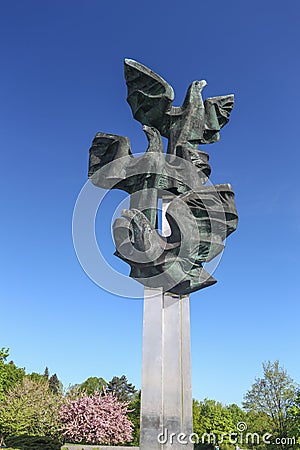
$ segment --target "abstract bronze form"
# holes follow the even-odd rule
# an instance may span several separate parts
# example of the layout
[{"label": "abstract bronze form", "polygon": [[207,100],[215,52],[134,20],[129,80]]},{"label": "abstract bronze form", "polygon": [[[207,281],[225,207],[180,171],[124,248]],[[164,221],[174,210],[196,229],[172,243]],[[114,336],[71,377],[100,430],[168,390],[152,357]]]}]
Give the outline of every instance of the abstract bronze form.
[{"label": "abstract bronze form", "polygon": [[[185,295],[211,285],[217,281],[203,269],[203,263],[210,261],[224,249],[223,241],[236,229],[238,218],[235,205],[234,194],[229,184],[215,185],[206,185],[211,172],[208,154],[199,150],[199,144],[208,144],[216,142],[220,139],[220,130],[227,123],[234,104],[233,95],[208,98],[203,102],[201,92],[207,83],[203,80],[193,82],[189,87],[182,107],[173,107],[174,94],[173,89],[165,80],[143,65],[130,59],[125,59],[125,77],[128,90],[127,100],[132,110],[134,118],[142,124],[149,143],[147,151],[141,157],[133,157],[128,137],[101,133],[97,133],[90,148],[89,178],[96,186],[108,189],[122,189],[130,194],[130,209],[122,211],[122,217],[117,219],[113,226],[113,230],[116,249],[115,255],[128,263],[131,268],[130,276],[150,288],[162,288],[164,292]],[[158,216],[157,211],[159,198],[169,199],[166,216],[170,229],[170,236],[163,236],[158,230]],[[168,147],[165,155],[161,136],[168,138]]]}]

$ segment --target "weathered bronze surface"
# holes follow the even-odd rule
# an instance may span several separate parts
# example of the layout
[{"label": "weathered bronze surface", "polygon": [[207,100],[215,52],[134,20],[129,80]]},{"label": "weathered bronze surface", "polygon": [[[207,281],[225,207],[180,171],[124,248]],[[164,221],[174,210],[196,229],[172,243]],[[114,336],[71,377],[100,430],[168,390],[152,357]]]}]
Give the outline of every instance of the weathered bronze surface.
[{"label": "weathered bronze surface", "polygon": [[[125,59],[125,77],[128,89],[128,102],[136,119],[141,122],[149,143],[147,151],[140,157],[133,157],[128,138],[104,133],[97,133],[90,148],[89,177],[96,186],[108,189],[122,189],[130,194],[130,209],[122,211],[122,217],[116,220],[113,226],[113,230],[117,256],[127,262],[131,267],[130,276],[146,286],[154,288],[162,287],[164,291],[184,295],[213,284],[217,281],[205,271],[202,264],[211,260],[224,249],[223,241],[236,229],[238,218],[232,189],[229,184],[212,186],[205,185],[210,175],[211,169],[208,162],[209,158],[207,154],[199,150],[199,144],[206,144],[218,141],[220,129],[228,122],[234,101],[233,95],[209,98],[202,102],[201,91],[206,84],[204,80],[193,82],[189,87],[183,105],[179,107],[173,107],[174,92],[171,86],[159,76],[149,69],[136,61]],[[157,229],[157,217],[158,199],[167,196],[170,200],[166,215],[170,228],[170,235],[166,237],[161,235]],[[168,149],[165,155],[161,135],[168,138]]]},{"label": "weathered bronze surface", "polygon": [[234,95],[207,98],[203,104],[201,93],[203,89],[207,84],[205,80],[193,81],[189,87],[182,107],[173,107],[174,93],[173,89],[165,80],[143,65],[130,59],[125,59],[125,77],[128,90],[127,100],[136,119],[143,124],[157,128],[162,135],[169,139],[169,152],[174,151],[175,146],[189,144],[193,146],[200,144],[207,144],[220,140],[219,131],[228,121],[234,102]]}]

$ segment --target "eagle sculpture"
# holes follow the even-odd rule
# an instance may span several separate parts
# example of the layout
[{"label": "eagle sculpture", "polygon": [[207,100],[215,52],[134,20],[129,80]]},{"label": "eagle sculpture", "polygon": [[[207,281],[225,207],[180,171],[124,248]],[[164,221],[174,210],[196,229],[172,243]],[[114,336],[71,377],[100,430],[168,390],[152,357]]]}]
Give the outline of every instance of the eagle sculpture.
[{"label": "eagle sculpture", "polygon": [[131,59],[125,59],[124,65],[125,77],[128,90],[127,100],[132,110],[134,118],[143,124],[154,127],[165,137],[169,139],[168,151],[172,152],[176,145],[188,143],[192,146],[217,142],[220,138],[220,129],[229,122],[229,117],[234,105],[234,96],[230,95],[208,98],[203,102],[201,92],[207,84],[206,80],[193,81],[187,91],[185,99],[181,107],[173,107],[174,93],[173,89],[164,79],[142,64]]}]

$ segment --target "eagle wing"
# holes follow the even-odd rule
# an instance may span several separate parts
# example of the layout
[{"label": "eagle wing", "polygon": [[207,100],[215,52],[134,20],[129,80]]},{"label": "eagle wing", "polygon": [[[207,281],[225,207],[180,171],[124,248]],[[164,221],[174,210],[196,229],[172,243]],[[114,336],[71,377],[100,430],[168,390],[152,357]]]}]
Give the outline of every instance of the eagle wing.
[{"label": "eagle wing", "polygon": [[125,78],[128,90],[127,100],[131,108],[134,118],[144,125],[155,127],[164,136],[168,137],[170,122],[170,116],[166,114],[171,108],[174,97],[174,93],[173,89],[165,80],[148,68],[140,63],[130,59],[125,59],[124,66]]},{"label": "eagle wing", "polygon": [[205,113],[205,118],[203,136],[203,140],[201,143],[205,144],[215,142],[217,142],[220,138],[219,132],[221,128],[227,124],[229,120],[229,117],[234,105],[234,95],[229,95],[225,96],[219,96],[206,99],[204,103]]},{"label": "eagle wing", "polygon": [[121,187],[122,183],[126,178],[126,170],[130,163],[133,157],[130,146],[130,140],[126,137],[98,132],[95,136],[90,149],[89,164],[89,168],[88,175],[93,184],[99,187],[107,189],[117,188]]}]

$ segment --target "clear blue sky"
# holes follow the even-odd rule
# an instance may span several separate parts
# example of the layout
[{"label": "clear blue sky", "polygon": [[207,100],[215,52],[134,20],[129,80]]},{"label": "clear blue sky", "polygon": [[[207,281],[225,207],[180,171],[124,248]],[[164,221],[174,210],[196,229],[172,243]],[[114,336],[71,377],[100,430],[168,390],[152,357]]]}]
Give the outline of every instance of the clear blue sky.
[{"label": "clear blue sky", "polygon": [[[240,218],[239,228],[228,240],[224,256],[214,275],[219,281],[216,285],[191,296],[193,396],[199,399],[206,397],[229,403],[239,403],[256,376],[260,375],[262,361],[279,359],[294,379],[300,381],[299,341],[300,335],[299,243],[300,225],[299,198],[299,85],[300,3],[296,1],[261,0],[199,1],[117,1],[112,2],[67,0],[61,1],[1,1],[0,33],[1,63],[0,79],[1,199],[1,308],[0,345],[11,348],[11,358],[29,371],[42,372],[47,364],[51,373],[56,372],[65,385],[81,382],[89,376],[101,376],[107,379],[124,374],[139,388],[141,379],[142,301],[117,297],[102,290],[87,277],[77,260],[73,246],[71,230],[73,209],[78,195],[87,178],[88,149],[95,132],[100,131],[128,136],[135,151],[144,151],[146,140],[139,124],[133,119],[127,102],[123,70],[123,57],[133,58],[152,68],[172,84],[176,95],[175,105],[180,105],[190,82],[196,79],[207,79],[204,97],[236,93],[236,103],[230,122],[222,131],[221,142],[203,148],[211,157],[213,183],[232,183]],[[109,260],[113,247],[110,238],[108,207],[104,206],[102,216],[97,218],[97,235]],[[111,205],[122,197],[112,196]]]}]

